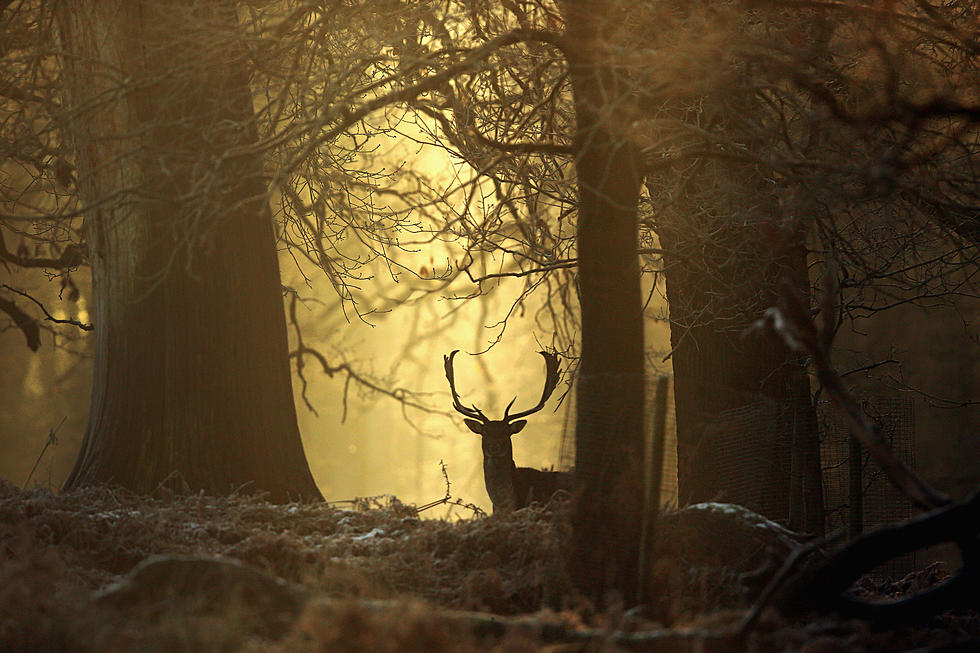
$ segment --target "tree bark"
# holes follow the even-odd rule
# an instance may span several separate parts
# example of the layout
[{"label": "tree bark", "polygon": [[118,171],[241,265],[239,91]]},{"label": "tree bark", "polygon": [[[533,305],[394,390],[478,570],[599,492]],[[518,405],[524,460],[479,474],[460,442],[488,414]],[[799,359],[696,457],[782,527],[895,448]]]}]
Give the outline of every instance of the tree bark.
[{"label": "tree bark", "polygon": [[93,276],[95,338],[93,389],[89,422],[80,453],[64,489],[99,483],[114,484],[145,494],[161,486],[219,494],[261,490],[277,501],[320,497],[303,452],[293,402],[285,321],[272,216],[267,203],[245,62],[234,46],[235,13],[230,4],[115,0],[60,4],[57,19],[63,53],[64,77]]},{"label": "tree bark", "polygon": [[642,489],[644,374],[642,306],[638,257],[638,201],[642,178],[638,154],[624,129],[635,120],[627,83],[617,77],[613,60],[605,60],[599,17],[605,22],[607,3],[568,0],[562,4],[566,23],[565,41],[576,114],[575,165],[579,194],[577,243],[578,251],[578,278],[582,321],[581,360],[577,379],[576,472],[582,491],[576,510],[572,570],[583,593],[602,601],[610,590],[616,590],[629,605],[636,596]]},{"label": "tree bark", "polygon": [[[776,305],[779,282],[785,278],[806,297],[809,289],[802,235],[780,232],[777,204],[766,200],[764,193],[745,190],[757,207],[732,206],[702,210],[711,196],[680,198],[674,211],[658,225],[657,235],[664,250],[666,288],[670,313],[677,438],[679,500],[682,505],[720,499],[740,503],[774,520],[789,522],[793,444],[803,447],[799,481],[804,505],[796,510],[794,528],[820,533],[824,528],[817,422],[804,361],[774,335],[747,331],[769,306]],[[747,165],[711,162],[692,172],[684,182],[688,188],[710,188],[714,179],[736,180],[751,187],[760,174]]]}]

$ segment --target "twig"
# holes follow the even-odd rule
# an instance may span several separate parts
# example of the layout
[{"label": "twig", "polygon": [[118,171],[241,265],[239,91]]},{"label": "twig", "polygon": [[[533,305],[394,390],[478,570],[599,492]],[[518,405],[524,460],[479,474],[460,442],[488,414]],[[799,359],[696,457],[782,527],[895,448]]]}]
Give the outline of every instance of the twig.
[{"label": "twig", "polygon": [[58,444],[56,433],[61,427],[68,417],[64,416],[58,426],[49,430],[48,438],[45,444],[35,462],[28,476],[23,485],[26,488],[49,446]]},{"label": "twig", "polygon": [[346,362],[335,365],[331,365],[322,353],[304,343],[301,330],[296,313],[296,307],[299,300],[298,294],[294,289],[284,288],[291,296],[289,308],[289,318],[295,332],[297,343],[296,348],[288,354],[290,359],[295,358],[297,375],[301,382],[301,396],[307,407],[313,414],[319,416],[307,396],[307,380],[304,373],[304,356],[311,356],[320,363],[323,373],[330,377],[340,372],[347,374],[343,395],[343,413],[342,422],[346,421],[348,388],[351,380],[368,389],[396,400],[404,406],[408,406],[429,414],[446,414],[445,412],[431,407],[410,398],[411,392],[402,388],[389,389],[369,380],[357,372]]},{"label": "twig", "polygon": [[0,284],[1,287],[24,297],[35,303],[42,311],[45,315],[47,320],[55,323],[72,325],[86,331],[90,331],[94,328],[92,324],[88,324],[77,321],[73,318],[65,319],[54,318],[47,310],[41,302],[26,292],[13,288],[6,284]]},{"label": "twig", "polygon": [[416,508],[417,513],[421,512],[442,504],[451,505],[455,505],[472,511],[477,517],[482,516],[486,516],[486,513],[480,508],[474,504],[465,502],[459,499],[452,499],[450,489],[451,486],[446,466],[444,462],[440,460],[441,471],[446,484],[446,493],[444,497],[423,505]]},{"label": "twig", "polygon": [[441,472],[445,481],[445,496],[442,498],[423,505],[416,508],[416,512],[420,512],[445,503],[449,502],[451,498],[451,488],[447,470],[444,461],[440,460]]}]

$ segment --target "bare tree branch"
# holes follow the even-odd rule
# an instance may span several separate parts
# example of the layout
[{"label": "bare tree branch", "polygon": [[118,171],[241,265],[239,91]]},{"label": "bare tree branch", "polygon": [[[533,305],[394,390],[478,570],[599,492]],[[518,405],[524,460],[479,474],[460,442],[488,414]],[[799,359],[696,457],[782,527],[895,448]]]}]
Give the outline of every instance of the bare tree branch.
[{"label": "bare tree branch", "polygon": [[0,287],[4,288],[28,299],[37,305],[45,315],[45,320],[59,324],[68,324],[89,332],[94,328],[92,324],[83,323],[73,318],[63,319],[56,318],[52,316],[41,302],[26,292],[13,288],[6,284],[0,284]]},{"label": "bare tree branch", "polygon": [[0,297],[0,310],[7,314],[13,321],[14,325],[20,329],[24,334],[29,348],[33,351],[37,351],[40,346],[40,332],[37,322],[29,315],[21,309],[13,302]]}]

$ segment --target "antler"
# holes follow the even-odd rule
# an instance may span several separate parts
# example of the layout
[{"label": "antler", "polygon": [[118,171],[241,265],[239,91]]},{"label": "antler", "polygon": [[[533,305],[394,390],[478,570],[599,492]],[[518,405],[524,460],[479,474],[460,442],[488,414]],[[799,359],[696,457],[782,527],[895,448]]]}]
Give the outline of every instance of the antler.
[{"label": "antler", "polygon": [[557,354],[544,351],[539,352],[544,357],[546,364],[546,376],[545,385],[540,400],[536,406],[530,409],[512,415],[508,415],[510,409],[516,400],[516,397],[510,402],[504,412],[503,421],[508,421],[532,414],[541,410],[555,389],[560,378],[559,359]]},{"label": "antler", "polygon": [[460,402],[460,398],[455,388],[453,365],[453,359],[459,350],[454,350],[448,356],[444,355],[444,363],[446,376],[449,383],[453,399],[455,409],[466,417],[477,419],[484,423],[488,423],[490,421],[475,405],[471,408],[466,407]]}]

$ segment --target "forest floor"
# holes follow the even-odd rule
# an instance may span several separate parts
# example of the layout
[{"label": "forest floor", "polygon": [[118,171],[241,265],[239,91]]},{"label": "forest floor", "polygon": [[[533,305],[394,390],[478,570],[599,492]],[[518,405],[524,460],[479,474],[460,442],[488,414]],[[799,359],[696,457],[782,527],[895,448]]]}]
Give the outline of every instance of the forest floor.
[{"label": "forest floor", "polygon": [[[335,505],[323,503],[270,504],[255,496],[220,498],[201,496],[137,497],[121,490],[93,489],[57,495],[42,489],[26,490],[0,480],[0,651],[295,651],[384,652],[499,651],[734,651],[831,653],[848,651],[971,650],[964,641],[980,642],[980,619],[975,614],[943,615],[925,623],[877,632],[865,622],[822,616],[790,622],[768,608],[748,634],[735,634],[749,605],[723,584],[738,581],[723,570],[697,574],[686,560],[662,561],[676,571],[669,598],[661,597],[659,615],[647,616],[610,607],[600,611],[576,594],[563,566],[568,532],[566,511],[562,505],[526,509],[509,515],[452,520],[420,519],[414,508],[390,499]],[[881,596],[935,581],[942,574],[934,568],[898,583],[867,584],[864,591]]]}]

